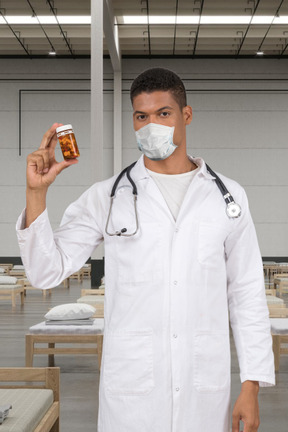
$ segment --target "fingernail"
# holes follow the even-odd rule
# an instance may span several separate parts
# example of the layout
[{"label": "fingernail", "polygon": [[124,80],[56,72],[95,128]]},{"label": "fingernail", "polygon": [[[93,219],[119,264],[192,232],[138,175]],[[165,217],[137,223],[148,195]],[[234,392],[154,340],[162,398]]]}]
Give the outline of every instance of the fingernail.
[{"label": "fingernail", "polygon": [[43,170],[43,173],[47,173],[49,170],[50,169],[46,168]]}]

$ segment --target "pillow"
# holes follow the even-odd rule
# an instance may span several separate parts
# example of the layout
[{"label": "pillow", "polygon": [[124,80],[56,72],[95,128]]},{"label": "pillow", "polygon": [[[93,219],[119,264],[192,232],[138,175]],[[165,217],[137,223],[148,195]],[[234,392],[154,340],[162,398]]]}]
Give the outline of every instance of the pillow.
[{"label": "pillow", "polygon": [[13,285],[17,283],[17,281],[18,281],[16,277],[8,276],[0,276],[0,284],[6,284],[4,285],[10,284],[8,285],[12,284],[10,285],[14,284]]},{"label": "pillow", "polygon": [[67,320],[84,319],[92,317],[95,314],[96,310],[93,306],[86,304],[70,303],[56,306],[49,311],[44,317],[48,320]]}]

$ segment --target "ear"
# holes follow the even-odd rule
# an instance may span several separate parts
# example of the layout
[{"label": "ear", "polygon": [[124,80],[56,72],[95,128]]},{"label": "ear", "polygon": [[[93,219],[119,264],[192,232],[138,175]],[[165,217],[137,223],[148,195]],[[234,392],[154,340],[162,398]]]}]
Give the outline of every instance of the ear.
[{"label": "ear", "polygon": [[184,107],[182,111],[183,113],[184,120],[186,125],[189,125],[191,123],[192,119],[192,107],[188,105]]}]

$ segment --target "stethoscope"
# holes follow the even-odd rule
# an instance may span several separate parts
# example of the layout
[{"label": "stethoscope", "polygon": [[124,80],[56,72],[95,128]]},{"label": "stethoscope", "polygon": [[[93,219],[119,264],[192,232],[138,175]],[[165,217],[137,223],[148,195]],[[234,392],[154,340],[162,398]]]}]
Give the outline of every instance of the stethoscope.
[{"label": "stethoscope", "polygon": [[[106,234],[110,236],[124,236],[129,237],[133,236],[138,232],[139,228],[139,224],[137,208],[137,199],[138,193],[136,185],[132,178],[130,174],[131,170],[135,165],[137,161],[136,161],[122,171],[117,178],[112,188],[110,196],[110,206],[105,229]],[[116,193],[116,190],[120,181],[125,174],[130,183],[132,187],[132,193],[134,198],[135,226],[135,230],[131,233],[127,233],[127,228],[123,228],[119,231],[115,231],[114,233],[109,232],[108,228],[111,216],[112,208]],[[206,168],[209,173],[215,178],[215,182],[221,193],[226,204],[226,213],[229,218],[238,218],[241,214],[241,209],[240,205],[236,203],[223,182],[215,172],[206,164]]]}]

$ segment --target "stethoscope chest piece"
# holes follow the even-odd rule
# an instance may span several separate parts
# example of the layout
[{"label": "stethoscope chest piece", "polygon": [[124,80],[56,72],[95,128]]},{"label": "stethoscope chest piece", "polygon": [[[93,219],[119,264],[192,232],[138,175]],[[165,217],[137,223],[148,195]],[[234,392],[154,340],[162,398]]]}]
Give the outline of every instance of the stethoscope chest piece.
[{"label": "stethoscope chest piece", "polygon": [[240,205],[234,202],[229,202],[231,203],[228,203],[226,208],[226,212],[229,218],[238,218],[241,214],[241,209]]}]

